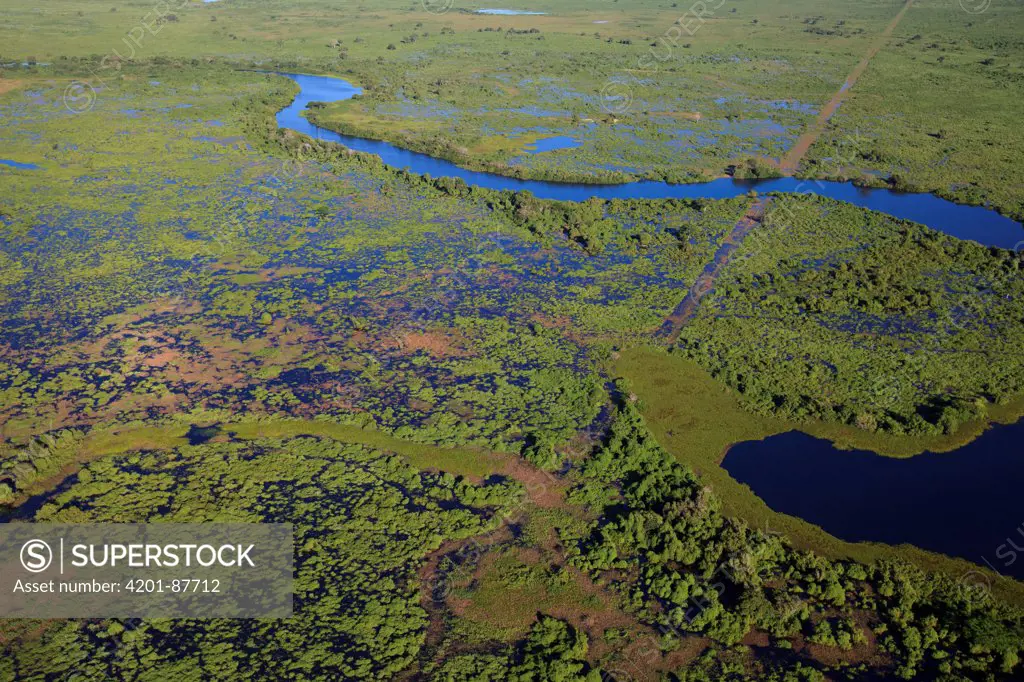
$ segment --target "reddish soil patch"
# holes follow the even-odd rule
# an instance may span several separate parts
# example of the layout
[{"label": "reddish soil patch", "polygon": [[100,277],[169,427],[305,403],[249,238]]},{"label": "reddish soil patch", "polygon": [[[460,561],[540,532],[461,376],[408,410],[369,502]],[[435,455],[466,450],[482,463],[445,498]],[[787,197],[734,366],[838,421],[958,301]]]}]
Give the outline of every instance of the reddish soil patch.
[{"label": "reddish soil patch", "polygon": [[25,84],[25,81],[16,79],[0,79],[0,95],[2,95],[20,88]]},{"label": "reddish soil patch", "polygon": [[540,470],[514,455],[504,455],[499,469],[500,473],[521,483],[524,486],[528,500],[540,508],[564,508],[567,504],[565,499],[566,485],[551,473]]},{"label": "reddish soil patch", "polygon": [[414,352],[423,350],[436,357],[464,357],[470,355],[464,347],[460,347],[460,342],[464,345],[465,341],[454,336],[442,334],[437,332],[409,332],[399,337],[401,348],[406,352]]},{"label": "reddish soil patch", "polygon": [[551,611],[551,615],[567,620],[588,633],[592,642],[600,640],[605,630],[615,627],[630,628],[640,626],[634,617],[623,612],[617,607],[618,597],[606,588],[598,585],[587,575],[574,567],[566,566],[575,581],[587,595],[598,597],[602,607],[596,610],[579,607],[567,608],[556,608]]},{"label": "reddish soil patch", "polygon": [[854,645],[851,650],[843,650],[837,647],[826,646],[808,642],[801,637],[794,642],[794,650],[825,665],[832,666],[844,663],[857,665],[863,663],[874,669],[884,669],[892,665],[891,657],[878,649],[877,638],[872,629],[872,614],[865,612],[857,612],[854,616],[854,621],[866,638],[864,643]]},{"label": "reddish soil patch", "polygon": [[229,262],[219,262],[214,264],[214,269],[224,272],[232,272],[242,275],[250,274],[257,278],[259,282],[268,282],[291,277],[295,277],[322,272],[322,269],[296,266],[284,266],[277,268],[260,269],[254,272],[250,271],[248,266],[239,263]]},{"label": "reddish soil patch", "polygon": [[601,667],[617,679],[635,682],[654,682],[664,679],[663,674],[676,671],[690,664],[713,643],[710,639],[697,636],[688,636],[679,641],[679,648],[664,654],[660,647],[661,640],[659,634],[647,627],[632,639]]},{"label": "reddish soil patch", "polygon": [[[77,426],[118,418],[132,418],[149,409],[168,413],[194,400],[222,394],[227,389],[237,388],[260,381],[250,376],[255,368],[294,365],[308,354],[316,352],[323,337],[313,328],[281,319],[240,339],[232,329],[210,328],[198,323],[182,323],[152,316],[182,309],[180,304],[164,301],[137,312],[108,320],[107,331],[99,338],[72,343],[56,349],[44,361],[25,352],[12,352],[10,356],[34,372],[100,363],[117,362],[116,372],[126,377],[150,379],[168,390],[159,392],[120,392],[108,403],[82,410],[86,401],[74,399],[41,412],[33,408],[18,414],[14,405],[0,412],[0,425],[19,417],[19,423],[28,422],[33,411],[50,421],[49,429]],[[275,351],[269,360],[262,356],[268,348]],[[109,375],[108,369],[94,371],[100,377]],[[247,409],[258,410],[260,405],[250,404]]]},{"label": "reddish soil patch", "polygon": [[563,330],[567,330],[571,328],[573,324],[572,320],[567,316],[552,317],[543,315],[539,313],[535,313],[528,319],[546,328]]},{"label": "reddish soil patch", "polygon": [[446,614],[451,605],[450,585],[443,582],[447,577],[440,574],[439,567],[441,560],[448,555],[460,561],[479,557],[491,547],[499,543],[507,542],[513,537],[507,523],[500,527],[489,533],[460,540],[446,541],[436,550],[427,555],[427,559],[416,573],[421,587],[421,604],[428,614],[428,624],[424,648],[428,650],[437,646],[442,642],[446,628],[445,623]]},{"label": "reddish soil patch", "polygon": [[179,353],[172,349],[162,349],[150,356],[143,359],[141,363],[153,367],[164,367],[179,357]]},{"label": "reddish soil patch", "polygon": [[544,315],[540,313],[535,313],[528,318],[533,322],[547,328],[560,330],[564,337],[569,340],[578,343],[586,343],[602,338],[597,336],[587,335],[574,328],[574,322],[569,316],[561,316],[555,317]]},{"label": "reddish soil patch", "polygon": [[[492,551],[498,546],[491,544],[470,575],[464,575],[458,582],[459,588],[486,582],[491,572],[495,570],[494,563],[504,556],[512,556],[520,563],[530,566],[542,565],[567,571],[579,592],[588,603],[576,603],[549,593],[546,587],[536,594],[535,606],[540,612],[564,620],[577,629],[585,632],[595,648],[590,651],[590,659],[596,662],[610,647],[604,646],[603,633],[610,628],[633,630],[643,627],[634,617],[617,608],[618,596],[593,582],[585,573],[565,564],[564,554],[533,548],[510,547],[501,551]],[[473,599],[449,595],[446,601],[449,611],[456,616],[487,620],[493,615],[491,611],[481,612],[479,607],[471,611]],[[535,619],[535,611],[529,610],[519,614],[527,620],[524,626]],[[493,614],[500,620],[508,614]],[[527,592],[520,596],[527,600]]]},{"label": "reddish soil patch", "polygon": [[756,630],[752,630],[742,639],[741,644],[752,647],[766,647],[771,645],[770,635],[766,632]]},{"label": "reddish soil patch", "polygon": [[408,403],[409,407],[414,410],[425,413],[429,411],[433,406],[431,403],[421,400],[414,398],[409,398]]}]

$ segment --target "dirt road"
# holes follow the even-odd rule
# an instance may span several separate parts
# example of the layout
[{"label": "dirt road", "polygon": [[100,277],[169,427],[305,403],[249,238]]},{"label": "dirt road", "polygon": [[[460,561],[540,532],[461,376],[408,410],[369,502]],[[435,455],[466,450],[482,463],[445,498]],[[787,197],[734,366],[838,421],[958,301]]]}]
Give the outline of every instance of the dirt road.
[{"label": "dirt road", "polygon": [[867,67],[872,59],[888,41],[896,27],[911,6],[913,0],[907,0],[901,10],[885,29],[866,54],[849,75],[843,84],[820,112],[809,128],[798,140],[780,164],[780,168],[786,175],[793,175],[798,169],[800,163],[807,152],[823,131],[828,121],[848,94]]}]

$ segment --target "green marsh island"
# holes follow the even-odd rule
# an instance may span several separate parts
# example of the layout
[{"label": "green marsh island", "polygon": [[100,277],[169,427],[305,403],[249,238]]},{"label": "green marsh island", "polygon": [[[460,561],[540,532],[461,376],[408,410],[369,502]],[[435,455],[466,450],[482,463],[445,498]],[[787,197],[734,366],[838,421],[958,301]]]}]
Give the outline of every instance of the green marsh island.
[{"label": "green marsh island", "polygon": [[380,680],[444,682],[991,681],[1024,679],[1024,189],[1024,5],[1003,0],[527,0],[497,7],[456,0],[57,0],[0,2],[0,516],[5,524],[292,524],[290,618],[0,618],[0,681]]}]

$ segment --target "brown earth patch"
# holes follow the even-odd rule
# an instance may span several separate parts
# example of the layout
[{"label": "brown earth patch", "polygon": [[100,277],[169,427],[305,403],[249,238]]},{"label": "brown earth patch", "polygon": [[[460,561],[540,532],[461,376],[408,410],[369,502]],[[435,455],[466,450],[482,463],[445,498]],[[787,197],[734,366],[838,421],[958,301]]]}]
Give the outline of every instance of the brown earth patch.
[{"label": "brown earth patch", "polygon": [[213,265],[214,269],[221,272],[232,272],[242,276],[252,275],[254,281],[264,283],[292,277],[297,277],[322,272],[322,269],[297,266],[284,266],[277,268],[267,268],[253,271],[248,266],[232,262],[218,262]]},{"label": "brown earth patch", "polygon": [[445,541],[438,549],[428,554],[425,563],[417,570],[417,577],[421,586],[421,604],[428,614],[428,624],[425,647],[435,647],[442,641],[445,630],[445,618],[450,596],[448,588],[440,583],[442,577],[439,571],[440,563],[445,557],[478,556],[496,544],[509,541],[513,536],[507,524],[503,523],[500,527],[488,533],[460,540]]},{"label": "brown earth patch", "polygon": [[421,412],[427,413],[433,406],[433,404],[419,399],[414,398],[410,398],[407,403],[411,409]]},{"label": "brown earth patch", "polygon": [[620,679],[635,682],[653,682],[662,680],[664,673],[674,672],[690,664],[713,643],[710,639],[698,636],[688,636],[680,640],[678,648],[667,653],[661,651],[659,634],[648,628],[630,640],[628,644],[617,652],[603,667],[614,677],[617,671]]},{"label": "brown earth patch", "polygon": [[571,329],[573,323],[571,318],[567,316],[559,316],[555,317],[544,315],[540,313],[535,313],[528,319],[546,328],[565,330]]},{"label": "brown earth patch", "polygon": [[[584,573],[564,563],[564,556],[541,551],[537,548],[511,547],[502,550],[496,545],[491,545],[478,563],[474,571],[460,580],[458,587],[481,586],[490,583],[488,599],[493,599],[496,587],[493,576],[498,559],[509,558],[524,566],[540,566],[545,563],[549,569],[565,571],[571,579],[569,585],[555,591],[546,583],[509,587],[502,598],[508,597],[507,608],[494,608],[494,604],[477,605],[472,592],[468,597],[452,594],[447,597],[448,609],[455,615],[501,628],[525,631],[535,620],[538,612],[564,620],[585,633],[594,645],[603,642],[603,634],[608,628],[619,627],[628,629],[638,626],[637,620],[617,607],[617,596],[597,585]],[[591,652],[591,659],[596,660],[600,654],[600,648]]]},{"label": "brown earth patch", "polygon": [[[566,567],[585,594],[597,598],[600,604],[600,608],[592,609],[577,605],[552,607],[548,612],[554,616],[566,620],[587,633],[591,642],[596,644],[602,640],[604,631],[614,627],[634,628],[639,624],[635,618],[617,607],[618,597],[606,589],[595,584],[589,576],[573,567]],[[598,652],[591,652],[592,656]]]},{"label": "brown earth patch", "polygon": [[16,90],[26,85],[26,81],[19,79],[4,79],[0,78],[0,95]]},{"label": "brown earth patch", "polygon": [[770,636],[767,632],[756,630],[751,630],[741,641],[742,645],[753,647],[765,647],[770,646],[771,642]]},{"label": "brown earth patch", "polygon": [[892,665],[892,661],[890,656],[878,648],[877,636],[872,629],[873,614],[862,611],[854,613],[853,619],[856,625],[865,636],[866,642],[855,645],[849,650],[807,642],[802,636],[794,640],[794,651],[813,659],[825,665],[831,666],[845,663],[854,665],[863,663],[874,669],[884,669]]},{"label": "brown earth patch", "polygon": [[[162,319],[152,320],[151,315],[179,310],[183,306],[171,301],[163,301],[142,311],[109,318],[103,322],[107,331],[98,337],[56,348],[43,360],[26,352],[11,352],[10,358],[33,373],[82,368],[93,386],[111,376],[149,379],[167,390],[135,392],[115,388],[113,396],[104,404],[93,404],[92,396],[58,399],[58,407],[37,408],[11,405],[0,411],[0,424],[17,423],[15,428],[4,428],[9,436],[23,432],[22,421],[28,426],[41,418],[49,420],[49,430],[142,416],[149,411],[168,413],[196,400],[261,381],[252,374],[257,370],[296,364],[319,347],[323,337],[312,327],[279,318],[269,326],[244,331],[240,339],[237,329],[211,328],[195,322],[170,326]],[[110,371],[104,367],[108,362],[116,364]],[[259,409],[259,404],[247,405],[250,410]]]},{"label": "brown earth patch", "polygon": [[658,116],[665,116],[687,120],[698,121],[702,119],[702,114],[699,112],[658,112]]},{"label": "brown earth patch", "polygon": [[497,81],[496,84],[498,88],[502,90],[506,94],[512,96],[519,96],[521,92],[518,87],[511,85],[506,84],[500,81]]},{"label": "brown earth patch", "polygon": [[434,331],[426,331],[424,332],[408,332],[399,337],[400,348],[405,352],[414,352],[422,350],[435,357],[465,357],[470,354],[465,347],[466,343],[465,339],[460,338],[453,334],[444,334]]},{"label": "brown earth patch", "polygon": [[550,509],[564,509],[567,504],[565,497],[567,485],[553,474],[536,468],[516,455],[503,455],[498,472],[523,484],[528,500],[538,507]]}]

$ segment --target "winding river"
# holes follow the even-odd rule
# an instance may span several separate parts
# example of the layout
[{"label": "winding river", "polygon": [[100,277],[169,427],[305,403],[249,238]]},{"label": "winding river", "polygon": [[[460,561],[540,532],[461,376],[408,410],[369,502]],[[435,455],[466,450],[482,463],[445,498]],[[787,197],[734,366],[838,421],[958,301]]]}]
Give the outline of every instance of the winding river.
[{"label": "winding river", "polygon": [[[947,454],[928,453],[905,460],[890,459],[870,452],[838,450],[832,443],[794,432],[733,446],[723,461],[724,468],[777,511],[798,516],[845,540],[905,543],[964,558],[1024,580],[1024,503],[1019,491],[1024,482],[1024,457],[1020,457],[1024,433],[1024,421],[1010,426],[995,426],[968,445]],[[810,192],[917,222],[951,235],[1010,250],[1022,246],[1024,230],[1020,224],[987,208],[959,205],[932,195],[859,188],[850,183],[804,181],[790,178],[743,182],[726,178],[703,183],[680,185],[649,181],[612,185],[572,184],[517,179],[462,168],[448,161],[399,148],[385,142],[343,135],[314,126],[300,114],[311,101],[331,102],[349,99],[362,90],[339,78],[282,73],[302,88],[295,100],[277,115],[278,126],[379,156],[387,165],[437,177],[454,176],[478,186],[498,190],[528,190],[539,198],[580,201],[596,196],[604,199],[725,198],[740,196],[754,189],[760,192]]]},{"label": "winding river", "polygon": [[403,149],[386,142],[344,135],[315,126],[301,115],[311,101],[330,102],[346,100],[363,91],[341,78],[282,73],[296,82],[302,89],[294,101],[277,115],[278,125],[318,139],[338,142],[354,150],[378,155],[387,165],[437,177],[459,177],[469,184],[496,190],[529,191],[539,198],[575,201],[582,201],[592,197],[607,199],[728,198],[740,196],[753,189],[759,192],[792,192],[813,193],[923,224],[958,238],[974,240],[985,245],[1012,249],[1024,242],[1024,228],[1015,221],[983,207],[960,205],[929,194],[896,192],[886,189],[859,188],[850,183],[815,181],[786,178],[746,181],[723,178],[703,183],[675,184],[653,181],[643,181],[610,185],[576,184],[517,179],[480,171],[466,170],[452,162]]}]

